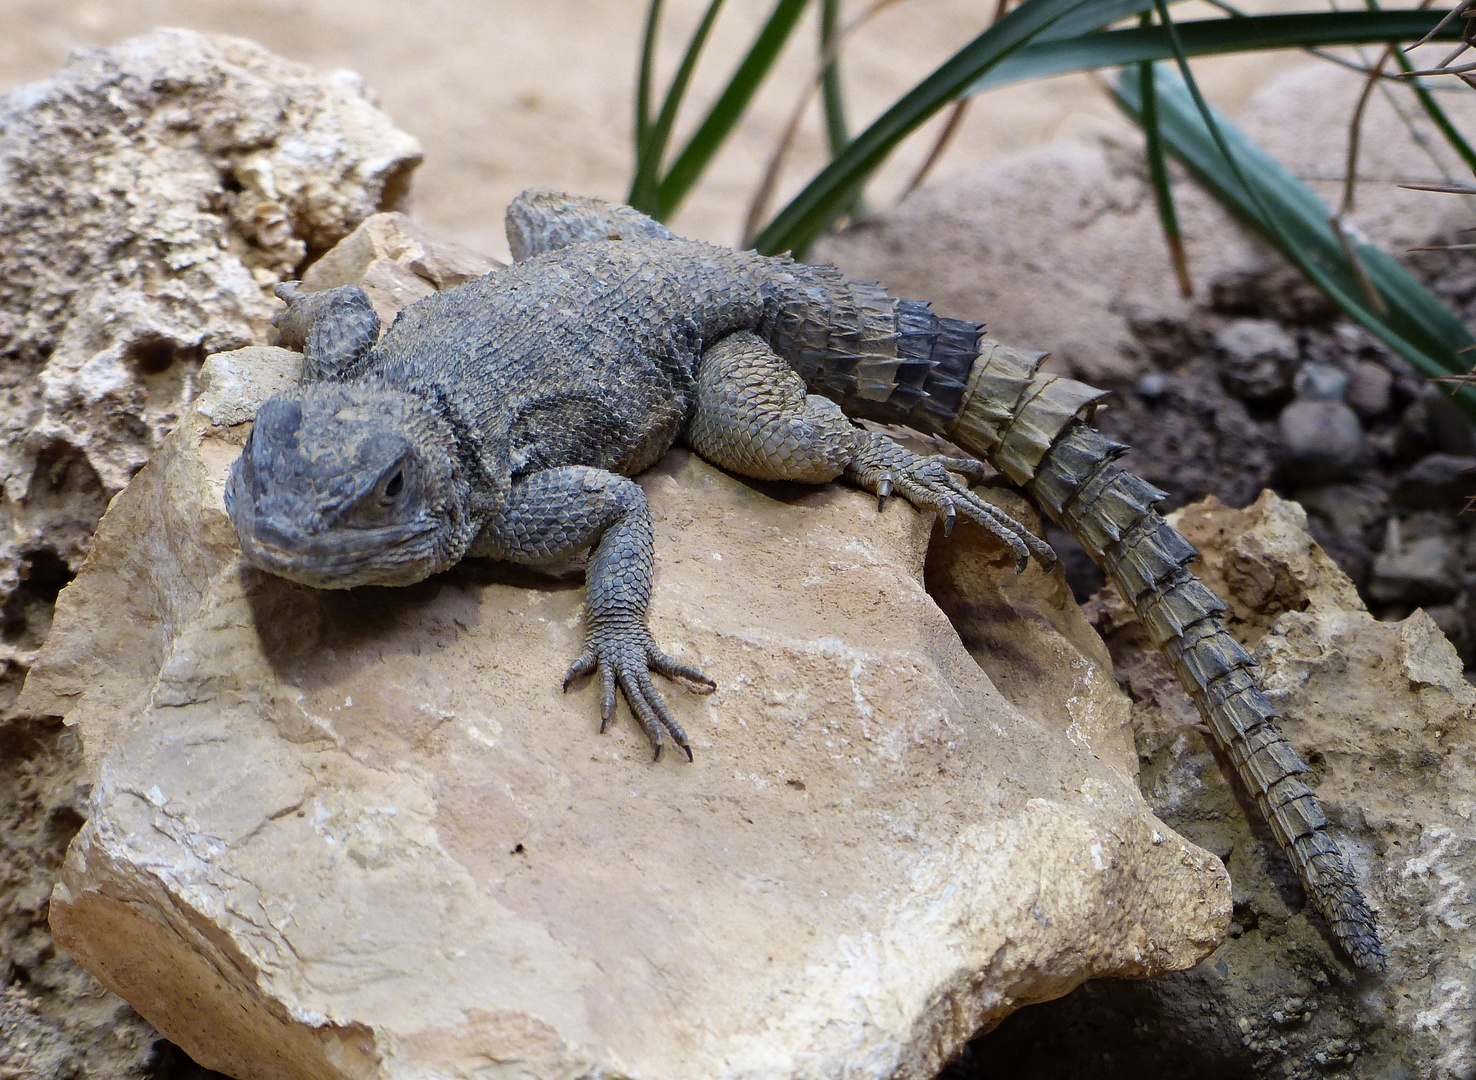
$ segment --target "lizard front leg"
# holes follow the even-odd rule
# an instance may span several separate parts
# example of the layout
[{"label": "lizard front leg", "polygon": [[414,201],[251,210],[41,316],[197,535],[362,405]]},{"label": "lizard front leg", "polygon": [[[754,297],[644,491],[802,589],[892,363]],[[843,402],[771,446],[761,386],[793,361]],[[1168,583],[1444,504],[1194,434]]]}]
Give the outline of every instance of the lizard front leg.
[{"label": "lizard front leg", "polygon": [[698,368],[696,412],[684,438],[704,458],[732,471],[759,479],[822,483],[844,474],[849,481],[877,495],[879,510],[894,492],[921,510],[933,510],[943,518],[948,533],[959,512],[986,527],[1016,554],[1022,568],[1032,554],[1047,567],[1056,560],[1051,548],[1022,525],[982,499],[953,477],[953,472],[971,479],[981,479],[984,465],[973,459],[918,455],[890,437],[854,426],[835,403],[818,395],[808,395],[801,377],[756,334],[741,331],[727,336],[704,352]]},{"label": "lizard front leg", "polygon": [[658,759],[664,742],[663,730],[692,758],[687,736],[653,685],[650,672],[681,680],[698,693],[711,693],[717,685],[697,668],[681,663],[658,649],[646,623],[653,575],[653,530],[649,508],[641,488],[628,478],[587,466],[568,466],[536,472],[515,481],[507,499],[485,526],[467,554],[524,563],[540,563],[595,546],[586,570],[586,645],[565,676],[564,690],[576,679],[597,672],[602,684],[602,732],[614,715],[617,685],[648,736]]}]

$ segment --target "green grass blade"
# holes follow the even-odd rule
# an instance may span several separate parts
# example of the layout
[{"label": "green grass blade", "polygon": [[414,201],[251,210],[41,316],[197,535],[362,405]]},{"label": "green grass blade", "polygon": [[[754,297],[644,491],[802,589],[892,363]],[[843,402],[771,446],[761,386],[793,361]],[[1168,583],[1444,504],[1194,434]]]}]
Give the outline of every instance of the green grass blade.
[{"label": "green grass blade", "polygon": [[[1180,227],[1178,222],[1158,120],[1156,81],[1153,61],[1141,63],[1139,70],[1142,103],[1140,123],[1145,133],[1146,141],[1145,152],[1162,231],[1181,296],[1192,297],[1193,289]],[[1143,13],[1143,26],[1150,25],[1151,14]]]},{"label": "green grass blade", "polygon": [[[1263,235],[1357,321],[1428,376],[1458,375],[1467,368],[1460,351],[1476,344],[1476,340],[1455,314],[1377,246],[1355,240],[1350,241],[1368,276],[1387,306],[1385,315],[1376,315],[1364,300],[1355,267],[1348,261],[1329,222],[1332,212],[1320,198],[1217,113],[1209,109],[1210,127],[1185,83],[1161,73],[1156,80],[1159,125],[1166,148],[1184,163],[1207,189]],[[1131,117],[1141,117],[1143,100],[1140,73],[1133,67],[1124,71],[1113,92],[1119,104]],[[1476,391],[1466,387],[1455,398],[1468,413],[1476,417]]]},{"label": "green grass blade", "polygon": [[1117,8],[1097,0],[1027,0],[980,34],[909,92],[859,135],[786,206],[755,239],[758,250],[771,253],[788,249],[802,251],[814,237],[824,230],[897,144],[990,68],[1067,15],[1080,15],[1088,9],[1104,13]]},{"label": "green grass blade", "polygon": [[808,0],[778,0],[773,11],[722,93],[657,187],[654,215],[662,221],[673,212],[698,179],[729,134],[771,68],[807,5]]},{"label": "green grass blade", "polygon": [[650,124],[651,85],[654,77],[654,59],[659,30],[660,17],[663,0],[650,0],[647,11],[638,77],[635,106],[635,146],[638,153],[646,140]]},{"label": "green grass blade", "polygon": [[[1235,52],[1415,41],[1436,27],[1447,12],[1403,10],[1287,14],[1205,19],[1176,24],[1185,55],[1221,55]],[[1047,41],[1041,40],[1027,45],[970,84],[962,93],[970,95],[1022,81],[1174,57],[1169,31],[1161,26],[1112,30]],[[1434,40],[1459,40],[1461,27],[1453,25],[1442,31]]]},{"label": "green grass blade", "polygon": [[1075,37],[1140,15],[1153,9],[1153,0],[1096,0],[1066,14],[1040,33],[1038,41]]},{"label": "green grass blade", "polygon": [[689,43],[688,48],[672,80],[656,120],[648,125],[646,136],[637,150],[636,168],[628,201],[630,205],[649,213],[655,209],[659,171],[676,117],[687,88],[698,57],[722,6],[724,0],[711,0]]},{"label": "green grass blade", "polygon": [[[825,126],[831,159],[840,154],[850,140],[840,76],[839,59],[834,56],[822,71],[822,94]],[[836,39],[839,20],[839,0],[822,0],[819,36],[819,47],[822,58],[829,54]]]}]

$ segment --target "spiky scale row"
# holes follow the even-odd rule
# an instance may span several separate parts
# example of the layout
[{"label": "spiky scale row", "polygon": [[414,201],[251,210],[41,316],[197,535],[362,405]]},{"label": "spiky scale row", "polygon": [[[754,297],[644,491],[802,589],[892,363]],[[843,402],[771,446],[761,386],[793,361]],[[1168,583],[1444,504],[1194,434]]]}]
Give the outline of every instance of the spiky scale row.
[{"label": "spiky scale row", "polygon": [[985,346],[970,384],[974,392],[950,435],[964,447],[988,459],[1022,486],[1086,548],[1129,602],[1204,717],[1216,743],[1253,797],[1317,907],[1354,963],[1367,970],[1382,970],[1385,960],[1373,915],[1344,856],[1329,833],[1327,816],[1301,777],[1310,770],[1278,728],[1279,713],[1255,683],[1253,658],[1219,622],[1226,604],[1195,578],[1189,566],[1199,553],[1152,508],[1165,494],[1115,463],[1126,450],[1077,419],[1081,409],[1096,399],[1090,388],[1038,374],[1028,353]]}]

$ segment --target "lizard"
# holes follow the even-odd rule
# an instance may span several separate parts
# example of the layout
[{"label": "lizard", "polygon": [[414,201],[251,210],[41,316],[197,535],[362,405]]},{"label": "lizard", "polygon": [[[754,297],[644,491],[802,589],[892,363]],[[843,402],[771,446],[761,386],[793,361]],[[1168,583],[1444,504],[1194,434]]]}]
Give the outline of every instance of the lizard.
[{"label": "lizard", "polygon": [[[642,490],[632,479],[680,439],[717,466],[757,479],[821,483],[842,477],[876,496],[879,510],[894,495],[943,517],[946,534],[960,514],[990,530],[1024,565],[1056,561],[1050,546],[970,489],[990,462],[1078,540],[1124,596],[1195,702],[1216,747],[1250,793],[1346,955],[1361,969],[1381,970],[1385,961],[1375,918],[1304,774],[1309,769],[1280,731],[1278,712],[1258,687],[1252,658],[1219,620],[1226,607],[1189,569],[1198,552],[1153,509],[1165,494],[1116,463],[1127,448],[1090,427],[1090,411],[1106,392],[1041,369],[1047,354],[986,339],[980,323],[937,316],[926,302],[893,298],[879,285],[824,267],[684,239],[633,207],[533,188],[510,204],[506,223],[513,264],[408,305],[384,332],[365,292],[354,284],[309,294],[293,281],[275,287],[288,308],[275,318],[281,343],[304,353],[299,385],[263,403],[225,485],[225,503],[247,562],[268,573],[322,589],[411,584],[471,556],[537,564],[587,549],[584,647],[565,675],[564,689],[590,674],[600,679],[602,732],[622,695],[659,757],[667,736],[691,759],[689,739],[651,680],[654,672],[702,694],[716,689],[711,678],[660,650],[647,625],[654,561],[653,523]],[[897,425],[944,437],[975,457],[920,455],[857,420]]]}]

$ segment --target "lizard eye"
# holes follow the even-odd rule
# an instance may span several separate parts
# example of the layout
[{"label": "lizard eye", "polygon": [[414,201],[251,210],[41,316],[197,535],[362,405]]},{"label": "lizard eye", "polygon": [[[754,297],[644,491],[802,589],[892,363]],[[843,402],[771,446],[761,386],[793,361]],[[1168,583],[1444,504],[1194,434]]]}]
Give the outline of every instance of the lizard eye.
[{"label": "lizard eye", "polygon": [[403,461],[386,467],[375,483],[364,492],[347,512],[343,523],[359,527],[377,527],[390,523],[406,511],[406,504],[413,494],[413,464]]}]

